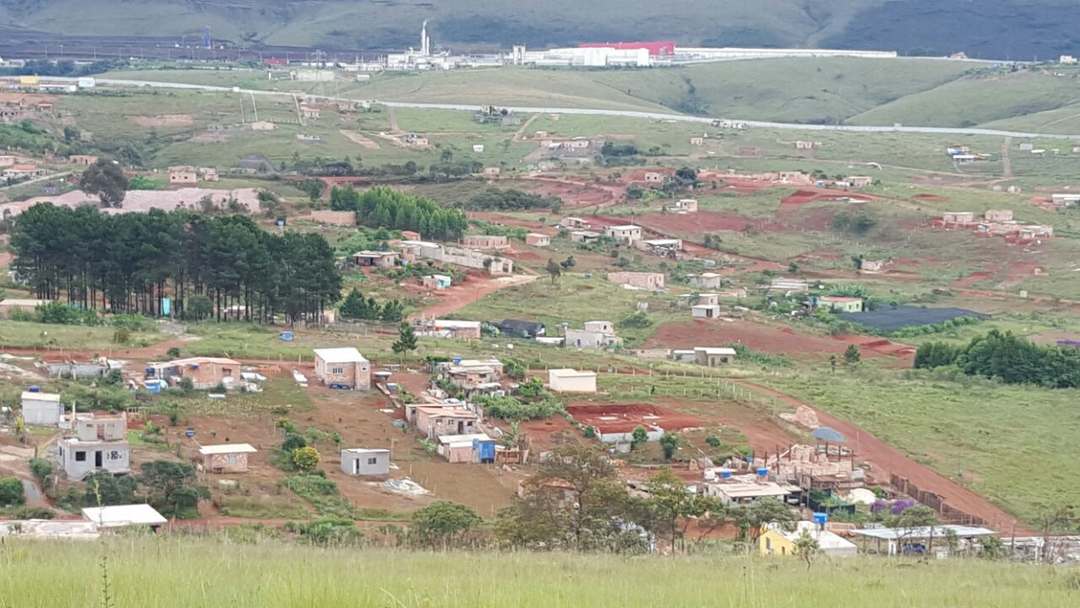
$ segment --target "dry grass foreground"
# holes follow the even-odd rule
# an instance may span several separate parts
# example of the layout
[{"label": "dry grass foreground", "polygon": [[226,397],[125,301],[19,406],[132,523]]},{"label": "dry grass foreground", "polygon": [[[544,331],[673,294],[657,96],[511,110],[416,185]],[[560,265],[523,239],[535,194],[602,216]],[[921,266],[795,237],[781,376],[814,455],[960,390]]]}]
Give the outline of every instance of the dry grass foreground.
[{"label": "dry grass foreground", "polygon": [[734,606],[757,607],[792,606],[811,608],[820,606],[935,607],[1037,606],[1044,608],[1075,606],[1080,598],[1080,569],[969,560],[919,562],[880,558],[820,559],[809,569],[796,559],[756,559],[715,555],[673,558],[521,553],[436,553],[367,549],[321,549],[269,541],[241,545],[211,538],[110,538],[100,543],[72,542],[10,542],[0,545],[0,607],[33,606],[41,608],[103,605],[102,588],[107,577],[111,606],[149,608],[216,606],[273,608],[284,607],[521,607]]}]

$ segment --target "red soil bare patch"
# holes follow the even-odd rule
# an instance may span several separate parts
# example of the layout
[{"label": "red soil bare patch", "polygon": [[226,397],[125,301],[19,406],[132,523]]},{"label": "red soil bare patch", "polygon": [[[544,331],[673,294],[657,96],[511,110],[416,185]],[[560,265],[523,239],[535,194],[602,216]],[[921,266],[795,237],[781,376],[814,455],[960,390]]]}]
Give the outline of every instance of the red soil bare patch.
[{"label": "red soil bare patch", "polygon": [[630,404],[626,405],[571,405],[565,409],[579,423],[596,428],[601,433],[629,433],[639,426],[647,428],[656,427],[669,431],[700,427],[704,424],[702,420],[694,416],[647,404]]},{"label": "red soil bare patch", "polygon": [[981,271],[979,272],[974,272],[965,277],[955,280],[952,284],[957,287],[970,287],[976,283],[992,278],[992,273]]},{"label": "red soil bare patch", "polygon": [[742,231],[748,226],[761,223],[735,214],[712,212],[700,212],[689,214],[673,214],[651,213],[637,217],[637,223],[642,226],[662,232],[702,233],[708,231]]},{"label": "red soil bare patch", "polygon": [[937,195],[923,193],[925,194],[919,194],[912,197],[912,200],[922,201],[929,202],[944,202],[950,200],[945,197]]},{"label": "red soil bare patch", "polygon": [[850,343],[861,347],[867,356],[881,355],[906,356],[913,353],[912,347],[877,338],[865,336],[845,336],[829,337],[800,333],[790,327],[766,324],[743,320],[729,323],[721,321],[693,320],[661,325],[656,332],[645,344],[645,348],[689,348],[699,346],[721,346],[731,344],[741,344],[752,350],[775,354],[833,354],[843,352]]}]

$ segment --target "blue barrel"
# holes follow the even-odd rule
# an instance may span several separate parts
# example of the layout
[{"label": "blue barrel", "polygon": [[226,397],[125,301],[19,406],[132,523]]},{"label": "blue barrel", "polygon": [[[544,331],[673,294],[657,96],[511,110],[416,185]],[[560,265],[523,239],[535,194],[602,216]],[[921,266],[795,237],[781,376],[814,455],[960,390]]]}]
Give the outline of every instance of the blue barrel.
[{"label": "blue barrel", "polygon": [[758,477],[768,477],[769,473],[769,469],[766,467],[758,467],[756,471]]},{"label": "blue barrel", "polygon": [[820,527],[824,527],[828,520],[828,514],[821,512],[813,512],[813,520],[816,525]]},{"label": "blue barrel", "polygon": [[463,359],[461,356],[454,356],[452,359],[453,364],[456,365],[460,365]]},{"label": "blue barrel", "polygon": [[733,471],[729,469],[721,469],[720,472],[720,477],[723,479],[729,479],[733,476]]}]

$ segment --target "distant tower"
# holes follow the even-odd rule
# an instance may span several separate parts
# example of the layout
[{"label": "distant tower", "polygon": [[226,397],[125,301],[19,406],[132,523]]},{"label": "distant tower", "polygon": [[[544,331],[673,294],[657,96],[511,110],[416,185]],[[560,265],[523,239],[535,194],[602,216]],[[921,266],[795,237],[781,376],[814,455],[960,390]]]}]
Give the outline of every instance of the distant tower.
[{"label": "distant tower", "polygon": [[208,25],[204,27],[203,38],[203,44],[204,48],[208,49],[212,48],[211,28]]},{"label": "distant tower", "polygon": [[431,51],[430,44],[430,38],[427,32],[427,27],[428,21],[424,20],[422,24],[420,52],[421,56],[429,56]]}]

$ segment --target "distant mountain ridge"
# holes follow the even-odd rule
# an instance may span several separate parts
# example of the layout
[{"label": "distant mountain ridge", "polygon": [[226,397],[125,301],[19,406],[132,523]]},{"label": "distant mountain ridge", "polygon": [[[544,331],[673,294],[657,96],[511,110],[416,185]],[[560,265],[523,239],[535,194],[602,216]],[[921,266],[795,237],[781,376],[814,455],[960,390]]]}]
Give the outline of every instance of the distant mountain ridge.
[{"label": "distant mountain ridge", "polygon": [[421,20],[429,19],[437,46],[463,48],[506,48],[518,42],[537,47],[583,42],[640,39],[674,39],[682,45],[867,48],[896,50],[904,54],[945,55],[962,50],[972,57],[1031,60],[1080,53],[1080,11],[1075,0],[670,0],[664,2],[629,0],[546,0],[534,3],[493,0],[0,0],[0,24],[67,35],[192,37],[209,27],[214,37],[241,44],[268,44],[365,49],[415,47]]}]

